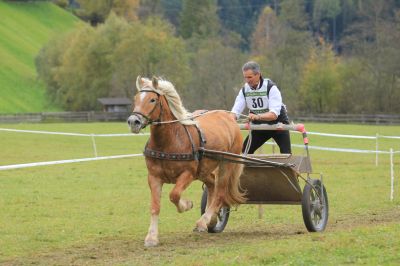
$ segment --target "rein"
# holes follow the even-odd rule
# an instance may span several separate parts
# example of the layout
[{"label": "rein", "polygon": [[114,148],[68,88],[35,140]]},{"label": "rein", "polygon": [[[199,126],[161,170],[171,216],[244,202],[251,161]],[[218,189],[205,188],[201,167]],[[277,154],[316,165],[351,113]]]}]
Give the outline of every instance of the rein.
[{"label": "rein", "polygon": [[[203,147],[206,142],[204,135],[202,131],[197,124],[194,124],[197,130],[199,136],[200,142],[200,147],[196,150],[193,139],[186,126],[184,124],[183,126],[186,132],[190,142],[192,151],[189,153],[169,153],[150,149],[147,142],[143,153],[147,157],[158,159],[167,160],[186,161],[190,161],[194,160],[198,161],[202,159],[203,155],[205,155],[206,151],[210,152]],[[137,112],[133,111],[131,115],[139,115],[146,119],[147,123],[142,127],[142,129],[149,125],[158,125],[174,123],[183,121],[188,120],[192,120],[203,115],[222,111],[237,114],[233,112],[225,110],[215,110],[209,111],[207,110],[195,115],[185,118],[166,121],[160,121],[163,113],[163,107],[162,103],[160,99],[160,94],[152,90],[142,90],[139,92],[152,92],[157,94],[157,100],[160,107],[160,113],[157,119],[153,120],[150,117],[152,113],[156,110],[157,105],[155,105],[151,111],[146,115],[141,112]],[[208,155],[207,157],[213,157]],[[242,116],[246,116],[241,114],[240,114]]]},{"label": "rein", "polygon": [[[202,116],[206,114],[208,114],[216,112],[221,112],[221,111],[229,113],[238,114],[234,112],[226,110],[215,110],[209,111],[207,110],[203,112],[186,118],[173,120],[165,121],[155,121],[151,124],[156,125],[157,125],[173,123],[179,122],[187,120],[191,120],[198,117]],[[239,114],[242,117],[249,118],[249,116],[243,114]]]}]

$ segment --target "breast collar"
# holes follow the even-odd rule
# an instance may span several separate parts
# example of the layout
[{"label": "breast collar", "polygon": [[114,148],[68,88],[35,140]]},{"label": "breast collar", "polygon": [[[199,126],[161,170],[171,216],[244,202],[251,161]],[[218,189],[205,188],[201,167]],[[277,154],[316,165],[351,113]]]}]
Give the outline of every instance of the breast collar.
[{"label": "breast collar", "polygon": [[169,153],[161,151],[153,150],[148,148],[149,140],[146,144],[143,154],[147,157],[164,160],[185,161],[192,161],[194,160],[199,161],[202,159],[204,151],[204,147],[206,143],[206,140],[202,130],[197,124],[194,124],[197,130],[199,138],[200,146],[196,149],[193,139],[186,125],[182,125],[186,132],[190,142],[191,146],[191,153],[178,153],[180,152],[173,153]]}]

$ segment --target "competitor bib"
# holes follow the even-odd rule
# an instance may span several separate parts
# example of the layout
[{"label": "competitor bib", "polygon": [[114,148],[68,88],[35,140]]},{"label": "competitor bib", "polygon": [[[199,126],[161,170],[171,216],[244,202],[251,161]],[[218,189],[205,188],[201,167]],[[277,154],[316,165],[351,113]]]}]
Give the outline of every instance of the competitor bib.
[{"label": "competitor bib", "polygon": [[268,104],[268,100],[267,91],[265,90],[257,91],[249,91],[244,93],[248,109],[257,114],[269,112]]}]

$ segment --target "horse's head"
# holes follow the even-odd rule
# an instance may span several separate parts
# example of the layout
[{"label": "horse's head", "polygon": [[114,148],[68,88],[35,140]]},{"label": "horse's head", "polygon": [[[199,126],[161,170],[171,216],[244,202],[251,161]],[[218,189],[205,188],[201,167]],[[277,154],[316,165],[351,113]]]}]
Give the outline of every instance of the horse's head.
[{"label": "horse's head", "polygon": [[135,95],[132,113],[129,117],[127,121],[130,128],[133,133],[137,133],[144,128],[149,124],[160,121],[162,113],[162,105],[161,92],[158,88],[158,79],[154,77],[151,81],[149,79],[145,79],[138,76],[136,83],[136,86],[139,92]]}]

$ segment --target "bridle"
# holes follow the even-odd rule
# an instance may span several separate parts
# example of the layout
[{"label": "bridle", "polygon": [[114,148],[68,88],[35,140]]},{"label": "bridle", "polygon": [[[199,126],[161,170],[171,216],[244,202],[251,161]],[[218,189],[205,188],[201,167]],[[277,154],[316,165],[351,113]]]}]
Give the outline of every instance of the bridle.
[{"label": "bridle", "polygon": [[[146,127],[147,125],[152,124],[159,124],[157,123],[161,122],[161,118],[163,113],[163,107],[162,102],[160,99],[160,94],[152,90],[142,90],[139,92],[151,92],[157,94],[157,100],[158,104],[155,104],[152,110],[146,115],[141,112],[132,111],[131,115],[135,115],[135,116],[139,115],[146,119],[146,123],[143,123],[142,129]],[[155,110],[158,105],[159,105],[160,109],[160,113],[157,119],[153,120],[150,117]]]}]

